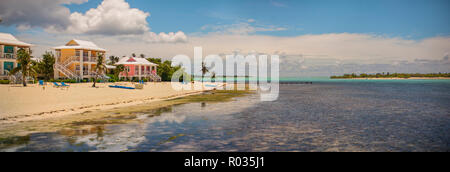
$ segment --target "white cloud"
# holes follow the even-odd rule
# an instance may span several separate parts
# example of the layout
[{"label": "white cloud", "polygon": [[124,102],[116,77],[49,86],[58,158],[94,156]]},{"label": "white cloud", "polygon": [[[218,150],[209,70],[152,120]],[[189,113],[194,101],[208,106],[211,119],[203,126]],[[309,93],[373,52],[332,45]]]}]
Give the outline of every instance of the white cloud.
[{"label": "white cloud", "polygon": [[69,23],[70,10],[63,4],[80,4],[88,1],[86,0],[0,0],[0,18],[3,19],[2,25],[10,26],[15,25],[22,29],[28,29],[32,27],[39,27],[46,28],[50,27],[55,28],[65,28]]},{"label": "white cloud", "polygon": [[[284,37],[256,35],[211,34],[195,36],[190,36],[188,42],[181,44],[146,44],[150,42],[179,42],[187,39],[182,32],[163,34],[147,33],[143,35],[123,36],[106,36],[87,35],[74,37],[80,39],[92,40],[98,45],[109,50],[109,54],[113,54],[118,56],[131,54],[133,52],[146,54],[153,57],[164,57],[167,59],[179,54],[184,54],[193,57],[193,47],[198,46],[203,46],[203,55],[226,53],[231,53],[235,50],[239,50],[244,53],[253,51],[270,54],[278,54],[287,56],[282,60],[299,57],[306,59],[315,59],[317,65],[336,65],[336,60],[341,64],[349,63],[368,64],[382,63],[393,64],[400,62],[413,62],[417,59],[424,59],[434,61],[440,61],[448,59],[448,52],[450,52],[450,37],[435,37],[422,40],[411,40],[399,38],[384,37],[375,35],[363,34],[351,34],[347,33],[331,34],[307,35],[292,37]],[[51,36],[52,40],[49,39],[51,34],[44,35],[37,33],[26,35],[17,35],[19,39],[26,41],[38,46],[45,41],[45,45],[56,46],[64,44],[72,36]],[[320,62],[318,60],[328,61],[330,63]],[[293,59],[295,62],[299,59]]]},{"label": "white cloud", "polygon": [[287,5],[283,3],[273,0],[270,0],[271,5],[275,6],[276,7],[287,7]]},{"label": "white cloud", "polygon": [[239,22],[231,24],[206,25],[200,28],[206,32],[213,33],[222,34],[243,35],[252,34],[258,32],[265,32],[282,31],[287,30],[287,29],[283,27],[279,27],[271,25],[266,25],[256,24],[254,19],[250,19],[245,22]]},{"label": "white cloud", "polygon": [[90,9],[84,14],[76,12],[71,14],[69,18],[71,24],[64,30],[69,33],[82,34],[96,34],[111,35],[134,34],[143,34],[149,31],[150,29],[146,20],[150,13],[142,11],[138,9],[134,8],[130,8],[129,4],[123,0],[105,0],[96,8]]},{"label": "white cloud", "polygon": [[143,39],[147,42],[152,43],[172,43],[187,42],[187,37],[183,32],[179,31],[175,33],[166,33],[162,32],[158,34],[150,31],[151,29],[147,20],[151,13],[142,11],[136,8],[131,8],[129,4],[124,0],[105,0],[95,8],[90,9],[84,13],[72,12],[62,4],[68,4],[75,3],[80,4],[88,1],[86,0],[35,0],[31,1],[21,0],[14,0],[7,3],[4,1],[0,1],[0,17],[4,19],[4,25],[17,25],[17,29],[23,31],[35,27],[39,27],[44,28],[46,32],[57,34],[88,35],[101,35],[112,36],[127,35],[139,39]]},{"label": "white cloud", "polygon": [[143,38],[145,42],[154,43],[179,43],[186,42],[187,40],[187,36],[182,32],[180,31],[175,33],[171,32],[167,34],[165,33],[160,33],[158,34],[151,32],[146,33]]},{"label": "white cloud", "polygon": [[[173,43],[186,42],[188,37],[183,32],[179,31],[175,33],[171,32],[167,33],[162,32],[158,34],[150,31],[150,27],[148,25],[147,18],[151,14],[135,8],[131,8],[129,4],[123,0],[105,0],[96,8],[90,9],[84,14],[75,12],[71,14],[70,19],[71,24],[64,30],[62,32],[77,34],[109,35],[137,35],[133,38],[141,39],[150,43]],[[62,30],[55,30],[58,31]]]}]

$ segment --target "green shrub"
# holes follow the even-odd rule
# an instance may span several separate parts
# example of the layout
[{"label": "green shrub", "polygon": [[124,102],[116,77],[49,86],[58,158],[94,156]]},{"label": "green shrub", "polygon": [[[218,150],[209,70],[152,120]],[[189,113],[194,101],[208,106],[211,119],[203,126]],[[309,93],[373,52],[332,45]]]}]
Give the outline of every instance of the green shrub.
[{"label": "green shrub", "polygon": [[111,78],[107,81],[110,82],[118,82],[119,81],[119,77],[116,76],[112,74],[107,74],[108,78],[109,77]]},{"label": "green shrub", "polygon": [[0,84],[9,84],[11,82],[8,80],[0,80]]},{"label": "green shrub", "polygon": [[78,82],[74,79],[64,79],[66,80],[62,80],[61,82],[70,83],[76,83]]}]

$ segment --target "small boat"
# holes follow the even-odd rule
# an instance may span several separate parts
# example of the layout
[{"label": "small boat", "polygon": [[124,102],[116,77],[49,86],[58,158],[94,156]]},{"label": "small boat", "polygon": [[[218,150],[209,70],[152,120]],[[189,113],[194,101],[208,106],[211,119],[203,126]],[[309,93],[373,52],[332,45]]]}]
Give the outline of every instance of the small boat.
[{"label": "small boat", "polygon": [[130,87],[128,87],[116,85],[109,85],[110,88],[115,88],[128,89],[134,89],[136,88]]}]

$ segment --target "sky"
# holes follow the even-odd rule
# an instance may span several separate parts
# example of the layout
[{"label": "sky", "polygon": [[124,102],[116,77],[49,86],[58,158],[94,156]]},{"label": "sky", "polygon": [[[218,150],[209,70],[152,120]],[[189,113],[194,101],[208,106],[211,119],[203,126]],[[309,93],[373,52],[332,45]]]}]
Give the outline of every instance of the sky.
[{"label": "sky", "polygon": [[450,50],[450,1],[446,0],[273,0],[87,0],[2,0],[0,4],[0,32],[11,33],[21,40],[34,44],[33,51],[36,57],[56,46],[62,45],[74,38],[92,41],[102,48],[108,49],[108,55],[124,56],[133,53],[162,58],[166,61],[179,54],[185,54],[192,57],[194,47],[202,46],[204,55],[213,54],[225,55],[238,52],[244,54],[280,54],[280,76],[320,76],[339,75],[344,73],[409,72],[450,72],[450,61],[448,57]]}]

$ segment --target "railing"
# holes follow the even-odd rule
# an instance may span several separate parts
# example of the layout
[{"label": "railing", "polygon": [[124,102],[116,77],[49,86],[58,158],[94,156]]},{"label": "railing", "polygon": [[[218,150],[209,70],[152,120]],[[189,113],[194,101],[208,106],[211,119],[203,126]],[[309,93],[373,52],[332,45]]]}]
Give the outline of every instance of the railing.
[{"label": "railing", "polygon": [[15,54],[5,53],[4,52],[3,56],[0,56],[0,58],[9,59],[16,59],[16,55]]},{"label": "railing", "polygon": [[56,69],[60,72],[67,76],[67,77],[72,79],[76,79],[78,78],[78,74],[77,76],[76,72],[74,73],[65,67],[60,64],[55,63],[54,65],[55,69]]},{"label": "railing", "polygon": [[[79,62],[81,58],[81,56],[72,56],[68,58],[64,61],[59,61],[59,63],[65,67],[66,67],[73,63],[74,62]],[[97,57],[93,57],[93,55],[91,58],[87,57],[83,57],[83,61],[86,62],[97,62]]]},{"label": "railing", "polygon": [[78,56],[72,56],[70,57],[60,64],[65,67],[66,67],[72,63],[78,61],[79,61],[80,57]]}]

